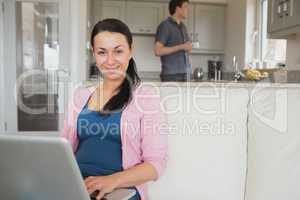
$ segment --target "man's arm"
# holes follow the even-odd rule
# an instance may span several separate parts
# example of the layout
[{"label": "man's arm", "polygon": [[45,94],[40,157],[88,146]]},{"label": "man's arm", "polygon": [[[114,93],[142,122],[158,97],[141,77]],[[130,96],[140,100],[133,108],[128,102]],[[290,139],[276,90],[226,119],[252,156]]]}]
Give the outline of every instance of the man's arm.
[{"label": "man's arm", "polygon": [[158,41],[155,44],[154,51],[156,56],[162,56],[171,54],[182,50],[190,52],[192,48],[192,46],[191,42],[188,41],[188,42],[178,45],[172,46],[173,47],[168,47],[164,46],[164,44]]}]

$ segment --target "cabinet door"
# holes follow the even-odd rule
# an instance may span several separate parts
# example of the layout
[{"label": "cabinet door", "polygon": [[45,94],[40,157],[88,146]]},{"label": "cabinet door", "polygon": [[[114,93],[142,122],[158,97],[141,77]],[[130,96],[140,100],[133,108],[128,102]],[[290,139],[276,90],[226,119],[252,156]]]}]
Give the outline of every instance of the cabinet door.
[{"label": "cabinet door", "polygon": [[188,33],[191,40],[193,41],[195,37],[194,34],[194,29],[195,23],[194,25],[195,21],[194,18],[195,18],[194,13],[194,5],[192,4],[189,5],[188,17],[184,22],[187,28]]},{"label": "cabinet door", "polygon": [[197,5],[195,8],[195,12],[194,16],[195,24],[194,34],[197,35],[201,50],[214,51],[223,51],[224,49],[224,36],[225,10],[224,6],[210,5]]},{"label": "cabinet door", "polygon": [[122,20],[124,23],[125,21],[125,1],[120,1],[104,0],[103,2],[102,0],[101,18],[101,19],[110,18],[116,18]]},{"label": "cabinet door", "polygon": [[294,34],[300,32],[300,1],[298,0],[271,0],[273,1],[269,1],[268,8],[269,6],[268,13],[268,29],[269,37],[279,39],[279,38],[286,39],[288,35]]},{"label": "cabinet door", "polygon": [[286,1],[287,7],[287,12],[288,10],[286,17],[286,26],[288,27],[299,26],[300,24],[300,1],[298,0],[288,0]]},{"label": "cabinet door", "polygon": [[162,3],[163,5],[163,19],[165,19],[169,17],[170,16],[169,12],[169,8],[168,3]]},{"label": "cabinet door", "polygon": [[283,4],[282,5],[283,0],[269,0],[268,3],[268,32],[270,33],[284,28],[285,22],[285,16]]},{"label": "cabinet door", "polygon": [[155,34],[157,27],[164,17],[164,8],[163,3],[141,2],[133,2],[128,1],[127,3],[126,10],[126,21],[127,21],[130,28],[133,33],[144,34]]}]

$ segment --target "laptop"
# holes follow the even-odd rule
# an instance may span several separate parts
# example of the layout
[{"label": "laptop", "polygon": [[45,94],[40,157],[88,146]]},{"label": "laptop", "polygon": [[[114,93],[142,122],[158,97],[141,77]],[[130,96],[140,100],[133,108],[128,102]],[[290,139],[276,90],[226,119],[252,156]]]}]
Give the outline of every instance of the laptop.
[{"label": "laptop", "polygon": [[[86,189],[78,166],[75,159],[71,146],[66,139],[58,137],[44,136],[5,135],[0,135],[0,199],[19,200],[90,200],[91,198]],[[111,193],[107,194],[104,199],[109,200],[125,200],[129,199],[135,195],[135,190],[129,189],[117,189]]]}]

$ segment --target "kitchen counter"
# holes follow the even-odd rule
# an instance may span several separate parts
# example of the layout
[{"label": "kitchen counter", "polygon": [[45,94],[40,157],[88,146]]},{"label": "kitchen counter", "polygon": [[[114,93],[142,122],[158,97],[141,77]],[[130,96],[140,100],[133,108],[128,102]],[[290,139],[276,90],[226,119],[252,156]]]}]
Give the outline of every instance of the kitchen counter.
[{"label": "kitchen counter", "polygon": [[[146,85],[154,87],[186,87],[184,88],[206,87],[231,88],[259,88],[257,87],[264,88],[300,88],[300,83],[278,83],[266,82],[244,81],[235,82],[233,81],[199,81],[177,82],[162,82],[159,80],[152,80],[148,79],[150,80],[142,80],[143,85]],[[89,86],[94,85],[99,81],[95,80],[88,80],[84,85],[88,87]]]},{"label": "kitchen counter", "polygon": [[[224,80],[218,81],[197,81],[177,82],[161,82],[160,80],[156,79],[143,79],[142,82],[145,86],[146,85],[157,87],[208,87],[212,87],[233,88],[254,88],[258,87],[283,88],[300,88],[300,81],[299,83],[295,82],[279,83],[275,83],[268,80],[264,81],[254,82],[256,81],[239,81],[237,82]],[[88,86],[96,84],[98,81],[94,79],[95,80],[88,80],[84,85]]]},{"label": "kitchen counter", "polygon": [[[222,74],[223,78],[227,80],[214,81],[206,80],[198,81],[192,80],[184,82],[161,82],[159,76],[159,72],[139,72],[140,77],[143,83],[143,84],[161,87],[221,87],[225,88],[229,87],[244,88],[267,87],[284,88],[300,88],[300,71],[289,71],[287,74],[287,78],[286,82],[276,83],[271,75],[270,77],[259,81],[255,81],[243,80],[236,82],[232,80],[233,74],[232,72],[226,72]],[[89,79],[84,85],[92,85],[96,83],[98,79]],[[206,75],[203,76],[206,77]]]},{"label": "kitchen counter", "polygon": [[184,82],[163,82],[157,81],[145,80],[144,79],[143,84],[161,87],[212,87],[233,88],[254,88],[258,87],[283,88],[300,88],[300,83],[281,83],[261,82],[254,82],[242,81],[238,82],[230,81],[206,81],[198,82],[194,81]]},{"label": "kitchen counter", "polygon": [[[300,71],[288,71],[286,81],[284,82],[275,82],[272,75],[268,78],[258,81],[241,80],[236,82],[232,80],[233,72],[223,72],[222,76],[224,80],[217,81],[209,80],[205,79],[201,81],[197,81],[193,80],[185,82],[161,82],[159,77],[159,73],[155,72],[139,72],[141,78],[143,83],[150,84],[155,84],[156,86],[175,87],[179,86],[184,87],[182,86],[189,87],[209,87],[213,86],[222,87],[235,87],[242,88],[249,87],[247,88],[260,87],[295,87],[300,88]],[[204,77],[207,77],[207,74],[204,74]]]}]

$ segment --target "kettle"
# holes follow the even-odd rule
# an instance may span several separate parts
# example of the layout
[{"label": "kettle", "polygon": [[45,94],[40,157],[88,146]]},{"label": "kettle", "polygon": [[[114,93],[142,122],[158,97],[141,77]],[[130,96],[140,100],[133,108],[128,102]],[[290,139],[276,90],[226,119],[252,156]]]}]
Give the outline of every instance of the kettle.
[{"label": "kettle", "polygon": [[196,68],[195,68],[193,72],[193,76],[194,80],[199,81],[201,81],[203,79],[204,73],[202,68],[200,67]]}]

